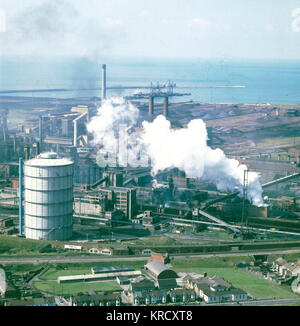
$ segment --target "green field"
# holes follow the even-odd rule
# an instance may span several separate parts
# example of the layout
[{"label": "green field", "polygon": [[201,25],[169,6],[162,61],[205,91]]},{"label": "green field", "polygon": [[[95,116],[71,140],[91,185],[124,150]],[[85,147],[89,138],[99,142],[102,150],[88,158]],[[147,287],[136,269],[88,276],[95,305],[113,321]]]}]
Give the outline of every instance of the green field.
[{"label": "green field", "polygon": [[81,283],[72,283],[60,284],[55,281],[37,281],[32,284],[37,290],[51,294],[58,295],[73,295],[78,293],[82,293],[90,291],[98,291],[109,292],[120,291],[122,290],[115,281],[107,282],[103,282]]},{"label": "green field", "polygon": [[[241,269],[234,267],[239,262],[246,262],[250,263],[253,257],[247,256],[233,256],[231,257],[195,258],[173,259],[171,263],[175,272],[195,272],[200,274],[207,273],[211,277],[215,275],[223,278],[228,281],[236,287],[242,289],[256,298],[299,298],[299,295],[292,293],[290,286],[277,286],[268,281],[255,276]],[[57,284],[57,277],[84,274],[91,274],[91,267],[100,266],[104,267],[131,266],[137,270],[141,270],[147,261],[129,261],[92,263],[62,263],[50,264],[50,268],[43,274],[39,276],[39,280],[34,283],[34,287],[41,291],[56,295],[67,294],[75,294],[80,292],[97,291],[119,291],[121,289],[115,281],[107,282],[68,283],[64,284]],[[18,265],[7,265],[8,269],[13,271],[16,274],[36,269],[38,267],[31,264],[22,264]],[[293,258],[298,258],[294,255]]]},{"label": "green field", "polygon": [[284,286],[277,286],[266,280],[261,279],[243,270],[232,267],[219,268],[197,267],[189,267],[185,268],[176,268],[176,272],[194,272],[202,274],[206,272],[208,276],[212,277],[216,275],[228,281],[235,287],[242,289],[248,293],[256,298],[274,298],[278,299],[289,298],[299,298],[299,295],[297,295],[292,292],[290,287]]},{"label": "green field", "polygon": [[172,260],[172,265],[175,269],[178,268],[199,268],[206,267],[210,268],[212,267],[216,268],[218,267],[222,268],[227,267],[234,267],[236,263],[238,263],[242,261],[249,263],[254,259],[250,258],[252,257],[240,255],[242,256],[232,256],[222,257],[200,258],[194,258],[178,259]]}]

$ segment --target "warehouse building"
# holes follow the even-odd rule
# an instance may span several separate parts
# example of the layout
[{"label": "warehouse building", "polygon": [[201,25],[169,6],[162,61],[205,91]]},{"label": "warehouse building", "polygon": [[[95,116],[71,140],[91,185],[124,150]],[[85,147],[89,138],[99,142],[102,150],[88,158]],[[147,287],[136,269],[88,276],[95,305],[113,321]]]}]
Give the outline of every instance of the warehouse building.
[{"label": "warehouse building", "polygon": [[174,279],[178,278],[178,276],[175,271],[173,271],[170,267],[170,265],[166,265],[161,262],[162,261],[154,260],[150,260],[145,266],[146,273],[153,279],[156,281],[164,279]]},{"label": "warehouse building", "polygon": [[141,275],[141,271],[128,271],[124,272],[111,272],[96,274],[79,275],[67,276],[61,276],[57,278],[57,282],[60,283],[81,282],[92,282],[110,280],[115,280],[118,276],[133,277],[137,277]]}]

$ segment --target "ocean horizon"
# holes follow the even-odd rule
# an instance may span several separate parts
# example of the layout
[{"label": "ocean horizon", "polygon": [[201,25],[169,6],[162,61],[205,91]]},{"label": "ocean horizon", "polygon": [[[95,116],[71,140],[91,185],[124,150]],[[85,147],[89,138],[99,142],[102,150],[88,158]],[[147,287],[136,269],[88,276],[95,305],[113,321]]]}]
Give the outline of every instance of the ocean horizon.
[{"label": "ocean horizon", "polygon": [[[187,87],[182,89],[176,87],[176,92],[183,93],[191,93],[191,96],[174,97],[170,98],[170,102],[183,102],[190,101],[210,103],[260,103],[283,104],[300,104],[300,61],[268,60],[233,60],[211,59],[168,59],[122,58],[118,59],[114,58],[106,59],[105,62],[98,63],[85,58],[53,57],[55,58],[37,57],[33,58],[0,57],[0,93],[8,90],[68,89],[73,91],[1,93],[0,96],[15,96],[61,98],[83,98],[100,97],[101,79],[101,63],[107,63],[107,86],[127,86],[144,87],[156,82],[165,83],[172,80],[179,87]],[[132,94],[134,90],[116,90],[108,89],[107,96],[126,96]]]}]

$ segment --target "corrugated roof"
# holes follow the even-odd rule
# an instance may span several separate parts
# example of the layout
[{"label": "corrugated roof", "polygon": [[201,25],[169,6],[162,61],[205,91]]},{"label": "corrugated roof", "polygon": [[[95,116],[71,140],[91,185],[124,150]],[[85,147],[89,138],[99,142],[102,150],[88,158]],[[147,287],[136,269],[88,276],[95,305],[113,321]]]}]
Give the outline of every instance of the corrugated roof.
[{"label": "corrugated roof", "polygon": [[95,274],[81,275],[65,276],[61,276],[57,278],[57,282],[59,283],[63,281],[67,281],[86,280],[97,280],[114,277],[121,276],[137,276],[141,275],[141,271],[127,271],[125,272],[120,272],[108,273],[98,274],[100,275]]},{"label": "corrugated roof", "polygon": [[171,270],[170,266],[166,265],[159,261],[154,260],[150,260],[146,265],[146,269],[150,270],[153,273],[157,276],[162,273],[162,272],[167,270]]},{"label": "corrugated roof", "polygon": [[112,267],[105,267],[97,266],[99,267],[94,267],[91,269],[94,274],[106,273],[115,272],[121,272],[130,271],[134,271],[134,268],[130,266]]}]

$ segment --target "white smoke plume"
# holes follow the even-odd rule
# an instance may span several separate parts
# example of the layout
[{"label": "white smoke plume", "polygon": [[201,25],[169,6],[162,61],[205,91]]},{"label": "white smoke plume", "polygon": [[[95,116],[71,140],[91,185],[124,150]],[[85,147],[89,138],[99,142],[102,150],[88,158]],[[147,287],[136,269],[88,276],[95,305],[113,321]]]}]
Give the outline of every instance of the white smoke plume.
[{"label": "white smoke plume", "polygon": [[99,109],[97,114],[87,126],[88,131],[94,135],[94,144],[100,144],[102,153],[118,153],[118,162],[119,166],[125,166],[129,164],[133,166],[136,166],[135,162],[140,154],[140,141],[139,137],[136,133],[132,133],[129,127],[135,124],[139,115],[139,110],[129,102],[127,102],[122,98],[112,98],[105,101]]},{"label": "white smoke plume", "polygon": [[[119,159],[122,163],[136,166],[135,161],[138,153],[146,154],[151,158],[152,174],[155,176],[158,172],[166,169],[177,168],[185,172],[187,177],[196,177],[200,179],[208,180],[216,184],[219,191],[235,191],[236,187],[242,195],[243,192],[244,171],[248,168],[244,165],[240,165],[238,161],[233,159],[228,159],[221,149],[212,149],[207,144],[208,137],[205,123],[200,119],[192,120],[186,128],[178,129],[172,129],[169,121],[163,116],[159,116],[152,122],[145,121],[142,123],[143,129],[140,133],[135,132],[131,133],[127,132],[126,128],[122,128],[122,134],[118,141],[116,135],[116,131],[124,124],[127,126],[135,124],[138,120],[139,112],[137,108],[129,102],[126,102],[122,99],[111,99],[106,101],[99,109],[97,116],[93,118],[88,127],[89,132],[93,133],[94,137],[94,142],[102,145],[102,148],[108,151],[114,151],[119,145]],[[248,198],[255,206],[263,206],[262,191],[258,174],[254,172],[248,172]]]},{"label": "white smoke plume", "polygon": [[[144,131],[142,137],[142,141],[151,159],[153,173],[156,174],[158,171],[173,168],[177,168],[185,172],[187,177],[196,177],[211,181],[215,183],[219,191],[233,191],[237,187],[241,194],[243,190],[244,172],[247,168],[245,165],[240,165],[237,160],[227,158],[221,149],[213,149],[207,146],[208,137],[205,123],[200,119],[191,121],[186,128],[175,130],[171,129],[171,123],[163,116],[158,116],[153,123],[143,122]],[[263,190],[260,184],[258,174],[254,172],[248,172],[248,198],[255,206],[263,206],[262,194]]]}]

